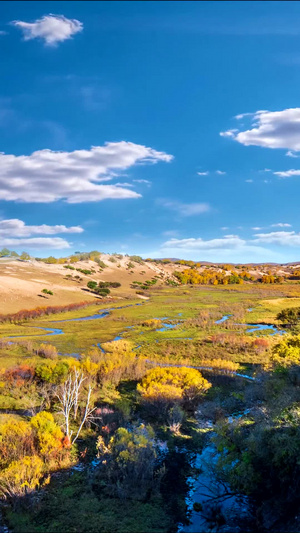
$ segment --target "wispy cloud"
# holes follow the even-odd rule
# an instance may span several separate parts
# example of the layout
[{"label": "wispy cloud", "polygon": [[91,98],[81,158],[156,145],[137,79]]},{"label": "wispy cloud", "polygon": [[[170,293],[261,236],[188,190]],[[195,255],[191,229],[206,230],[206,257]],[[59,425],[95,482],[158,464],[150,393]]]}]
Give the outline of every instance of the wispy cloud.
[{"label": "wispy cloud", "polygon": [[226,175],[226,172],[225,171],[217,170],[216,169],[216,174],[221,175]]},{"label": "wispy cloud", "polygon": [[275,223],[277,224],[272,224],[271,227],[282,227],[280,228],[287,227],[292,227],[292,225],[288,223]]},{"label": "wispy cloud", "polygon": [[34,39],[42,39],[47,46],[55,46],[59,43],[71,38],[75,34],[82,31],[83,25],[81,22],[75,19],[69,19],[61,15],[55,15],[49,14],[30,23],[18,20],[12,21],[11,24],[20,29],[23,33],[24,40],[26,41]]},{"label": "wispy cloud", "polygon": [[162,235],[166,237],[177,237],[179,233],[179,231],[177,230],[169,230],[162,232]]},{"label": "wispy cloud", "polygon": [[156,202],[160,205],[175,212],[182,217],[186,217],[199,215],[210,211],[211,207],[208,203],[182,203],[178,201],[173,201],[162,199],[160,199]]},{"label": "wispy cloud", "polygon": [[135,183],[147,185],[147,187],[151,187],[152,183],[151,181],[144,179],[132,179],[133,183]]},{"label": "wispy cloud", "polygon": [[34,238],[26,238],[22,239],[16,238],[6,238],[0,239],[1,246],[7,247],[26,248],[26,247],[31,248],[42,249],[66,249],[70,248],[71,244],[67,241],[59,237],[47,238],[39,237]]},{"label": "wispy cloud", "polygon": [[196,173],[200,176],[207,176],[209,173],[209,171],[204,171],[202,172],[198,172]]},{"label": "wispy cloud", "polygon": [[236,235],[226,235],[225,237],[207,240],[200,238],[177,239],[173,238],[163,244],[163,248],[168,248],[185,250],[185,249],[189,250],[193,249],[200,250],[213,250],[227,248],[236,248],[245,245],[247,242]]},{"label": "wispy cloud", "polygon": [[290,151],[287,151],[285,155],[292,158],[299,158],[299,155],[295,154],[293,151],[289,150]]}]

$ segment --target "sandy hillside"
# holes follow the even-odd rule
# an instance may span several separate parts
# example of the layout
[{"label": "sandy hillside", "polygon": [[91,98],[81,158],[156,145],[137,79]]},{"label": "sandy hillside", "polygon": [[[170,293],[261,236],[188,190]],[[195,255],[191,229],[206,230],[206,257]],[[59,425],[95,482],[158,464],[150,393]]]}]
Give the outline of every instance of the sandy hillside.
[{"label": "sandy hillside", "polygon": [[[4,314],[16,312],[22,309],[32,309],[39,306],[60,305],[84,301],[95,301],[95,296],[86,290],[87,282],[91,280],[100,281],[117,281],[121,283],[121,288],[111,290],[111,296],[125,297],[129,295],[136,296],[136,291],[130,287],[132,281],[148,281],[156,275],[161,275],[162,280],[170,276],[175,269],[174,265],[161,266],[150,263],[139,264],[135,263],[132,269],[128,270],[129,257],[124,257],[115,263],[110,261],[111,256],[102,254],[101,258],[107,266],[101,273],[96,262],[90,261],[81,261],[71,266],[83,269],[93,269],[97,272],[88,276],[74,270],[69,270],[58,264],[47,264],[33,260],[24,262],[17,260],[0,260],[0,314]],[[53,291],[53,296],[41,294],[43,289],[47,289]],[[82,277],[80,281],[74,279],[76,275]]]}]

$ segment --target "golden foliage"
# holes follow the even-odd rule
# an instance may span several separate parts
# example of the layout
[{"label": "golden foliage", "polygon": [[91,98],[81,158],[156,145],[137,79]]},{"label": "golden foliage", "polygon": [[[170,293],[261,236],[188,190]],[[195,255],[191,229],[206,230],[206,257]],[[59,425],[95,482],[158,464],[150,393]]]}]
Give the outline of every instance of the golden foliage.
[{"label": "golden foliage", "polygon": [[150,370],[137,387],[138,391],[145,400],[154,400],[163,399],[171,401],[192,400],[200,396],[212,386],[201,374],[198,370],[185,367],[171,367],[165,368],[157,367],[152,370]]}]

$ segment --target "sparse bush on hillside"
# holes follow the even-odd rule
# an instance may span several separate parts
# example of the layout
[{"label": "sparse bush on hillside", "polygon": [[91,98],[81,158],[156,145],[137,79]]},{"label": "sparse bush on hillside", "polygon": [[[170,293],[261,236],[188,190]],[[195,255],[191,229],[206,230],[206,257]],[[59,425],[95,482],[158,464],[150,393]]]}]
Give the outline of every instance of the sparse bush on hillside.
[{"label": "sparse bush on hillside", "polygon": [[97,263],[99,267],[103,269],[106,268],[107,268],[108,264],[107,266],[101,259],[97,258],[95,258],[95,262]]},{"label": "sparse bush on hillside", "polygon": [[41,292],[48,295],[53,295],[53,292],[52,291],[45,288],[45,290],[44,288]]},{"label": "sparse bush on hillside", "polygon": [[135,255],[131,255],[133,256],[129,256],[129,258],[130,260],[139,264],[144,264],[144,262],[142,258],[142,257]]},{"label": "sparse bush on hillside", "polygon": [[106,288],[97,288],[95,292],[100,296],[104,297],[108,295],[109,293],[110,295],[110,289]]},{"label": "sparse bush on hillside", "polygon": [[95,291],[98,285],[99,284],[95,281],[89,281],[87,284],[87,286],[89,289]]}]

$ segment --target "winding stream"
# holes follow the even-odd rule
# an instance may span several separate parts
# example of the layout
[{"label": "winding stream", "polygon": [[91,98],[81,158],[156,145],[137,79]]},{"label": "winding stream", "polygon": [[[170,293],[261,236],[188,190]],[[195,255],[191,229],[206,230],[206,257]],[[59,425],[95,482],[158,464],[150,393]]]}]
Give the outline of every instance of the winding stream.
[{"label": "winding stream", "polygon": [[[245,326],[247,329],[247,333],[250,333],[258,331],[270,330],[272,331],[271,335],[279,334],[282,335],[286,333],[286,331],[278,328],[277,326],[273,324],[253,323],[236,323],[233,325],[241,326]],[[228,314],[229,315],[225,315],[220,319],[214,322],[218,325],[222,323],[223,323],[229,319],[232,315]],[[254,309],[250,308],[246,310],[249,312],[254,311],[252,310]]]}]

